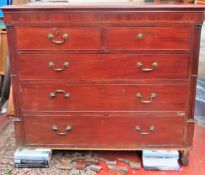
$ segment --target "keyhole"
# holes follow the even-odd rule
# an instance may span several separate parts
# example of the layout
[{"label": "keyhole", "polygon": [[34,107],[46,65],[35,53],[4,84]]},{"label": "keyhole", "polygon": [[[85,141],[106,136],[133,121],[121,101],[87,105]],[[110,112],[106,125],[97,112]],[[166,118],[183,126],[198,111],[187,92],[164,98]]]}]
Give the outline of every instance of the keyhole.
[{"label": "keyhole", "polygon": [[104,58],[102,57],[100,57],[100,63],[103,64],[104,62]]},{"label": "keyhole", "polygon": [[56,36],[57,36],[61,33],[59,31],[56,31]]}]

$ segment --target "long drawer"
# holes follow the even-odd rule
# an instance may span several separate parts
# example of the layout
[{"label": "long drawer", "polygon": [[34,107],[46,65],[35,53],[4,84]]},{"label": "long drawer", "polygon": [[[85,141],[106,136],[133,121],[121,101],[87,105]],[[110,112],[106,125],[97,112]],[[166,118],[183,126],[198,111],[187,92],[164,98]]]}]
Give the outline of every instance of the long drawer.
[{"label": "long drawer", "polygon": [[99,84],[101,85],[81,84],[51,84],[47,85],[39,84],[23,84],[21,91],[22,104],[21,106],[23,111],[185,111],[187,103],[188,89],[187,85],[120,85],[107,85]]},{"label": "long drawer", "polygon": [[191,28],[183,27],[109,27],[104,29],[105,31],[104,37],[105,43],[101,41],[102,32],[102,28],[92,27],[61,27],[57,28],[53,27],[16,27],[16,37],[20,39],[18,39],[16,45],[17,49],[24,50],[99,50],[102,46],[110,50],[168,50],[172,49],[181,50],[185,49],[186,50],[190,48],[190,38]]},{"label": "long drawer", "polygon": [[96,149],[100,148],[115,149],[135,149],[141,146],[151,146],[156,145],[160,146],[173,145],[171,146],[181,145],[183,141],[184,127],[184,119],[179,117],[180,118],[164,118],[152,117],[148,118],[138,117],[81,117],[56,116],[52,117],[44,116],[35,116],[31,117],[24,117],[25,145],[67,145],[68,148],[84,148],[89,147],[90,149],[94,148]]},{"label": "long drawer", "polygon": [[123,55],[115,54],[107,54],[103,55],[93,54],[24,54],[18,56],[17,68],[20,79],[37,79],[41,80],[52,79],[82,80],[87,80],[116,79],[120,80],[125,79],[180,79],[187,79],[188,71],[189,55],[163,55],[159,54],[151,55],[121,54]]},{"label": "long drawer", "polygon": [[180,49],[189,49],[190,47],[191,28],[183,27],[133,27],[129,28],[123,27],[117,27],[115,28],[107,28],[106,33],[106,45],[108,49],[115,50],[145,50],[149,49],[153,50]]},{"label": "long drawer", "polygon": [[96,50],[100,49],[101,45],[101,30],[98,28],[81,27],[77,28],[73,27],[63,27],[57,28],[53,27],[31,27],[33,28],[25,27],[17,27],[16,30],[17,43],[16,44],[17,49],[24,50],[78,50]]}]

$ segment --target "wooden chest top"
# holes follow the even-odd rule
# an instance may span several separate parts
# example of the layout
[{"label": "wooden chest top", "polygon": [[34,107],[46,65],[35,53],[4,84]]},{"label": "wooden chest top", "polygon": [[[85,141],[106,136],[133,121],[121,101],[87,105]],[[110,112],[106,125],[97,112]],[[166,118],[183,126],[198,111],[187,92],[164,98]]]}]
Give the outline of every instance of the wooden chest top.
[{"label": "wooden chest top", "polygon": [[4,17],[5,22],[9,21],[9,23],[16,23],[23,22],[35,24],[36,23],[41,23],[48,24],[53,22],[57,23],[82,24],[101,25],[105,24],[114,25],[121,24],[130,25],[134,25],[142,23],[146,23],[154,25],[155,22],[164,24],[167,23],[181,24],[182,23],[196,23],[200,22],[204,19],[204,15],[199,15],[199,13],[204,14],[204,6],[202,5],[189,4],[163,3],[146,3],[137,1],[129,0],[114,0],[104,1],[102,0],[98,1],[76,0],[72,0],[68,2],[54,2],[50,3],[40,2],[35,2],[22,5],[17,5],[7,6],[3,8],[5,14],[12,14],[16,14],[11,16],[7,15]]}]

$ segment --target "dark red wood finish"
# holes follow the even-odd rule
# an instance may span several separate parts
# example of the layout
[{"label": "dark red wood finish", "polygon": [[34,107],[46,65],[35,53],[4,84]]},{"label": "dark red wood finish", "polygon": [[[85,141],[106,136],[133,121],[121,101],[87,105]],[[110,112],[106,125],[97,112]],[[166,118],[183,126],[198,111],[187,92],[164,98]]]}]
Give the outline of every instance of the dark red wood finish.
[{"label": "dark red wood finish", "polygon": [[[101,40],[100,37],[101,31],[100,33],[100,28],[95,28],[85,27],[77,28],[59,27],[61,28],[55,27],[47,27],[41,28],[37,27],[29,28],[19,27],[17,28],[16,29],[16,36],[17,38],[21,38],[21,40],[16,39],[16,45],[17,49],[22,50],[48,50],[52,49],[57,50],[93,50],[91,49],[96,50],[100,49]],[[49,32],[50,33],[54,35],[54,40],[56,40],[63,41],[62,36],[67,33],[68,37],[63,44],[54,44],[48,37]],[[56,37],[56,32],[60,32],[59,33]]]},{"label": "dark red wood finish", "polygon": [[[107,79],[114,80],[123,80],[152,79],[188,79],[188,73],[189,55],[175,54],[170,55],[162,54],[149,55],[135,54],[71,54],[29,54],[19,55],[17,58],[18,76],[23,80],[45,80],[52,79],[77,80],[103,80]],[[155,61],[159,64],[153,71],[145,72],[141,69],[151,69],[154,67],[152,65]],[[54,68],[49,66],[50,61],[54,63]],[[138,68],[137,63],[141,62],[143,66]],[[64,68],[64,64],[68,61],[68,66]],[[53,69],[64,69],[61,71],[56,71]],[[37,66],[30,66],[32,65],[39,65]]]},{"label": "dark red wood finish", "polygon": [[[116,28],[107,28],[105,32],[106,32],[106,46],[108,49],[119,50],[148,50],[146,49],[153,50],[176,49],[189,49],[190,43],[190,36],[191,28],[183,27],[134,27],[130,28],[124,27],[118,27]],[[143,34],[143,38],[141,39],[138,38],[137,34]]]},{"label": "dark red wood finish", "polygon": [[[67,117],[57,116],[53,117],[47,116],[32,116],[34,117],[24,119],[25,141],[26,146],[35,145],[60,145],[65,144],[69,148],[76,148],[74,147],[85,149],[85,148],[104,149],[108,148],[117,149],[124,149],[125,147],[128,149],[134,149],[138,148],[142,146],[157,145],[165,146],[170,145],[174,146],[178,145],[182,145],[183,141],[182,137],[184,132],[183,125],[184,121],[183,118],[167,118],[149,117],[151,118],[135,117],[94,117],[90,116],[86,117]],[[59,131],[67,134],[65,135],[58,135],[56,132],[52,130],[52,125],[57,125]],[[68,125],[72,126],[72,131],[66,132],[66,128]],[[154,131],[148,131],[151,125],[155,127]],[[141,131],[136,131],[136,126],[140,126]],[[147,133],[143,136],[142,133]]]},{"label": "dark red wood finish", "polygon": [[[145,148],[174,148],[182,151],[183,162],[188,162],[187,152],[192,146],[194,118],[194,106],[198,61],[198,57],[201,26],[204,18],[204,12],[205,6],[201,5],[169,4],[139,4],[135,2],[127,2],[123,3],[110,3],[106,4],[89,3],[85,4],[77,3],[72,3],[65,5],[26,5],[4,7],[5,22],[7,26],[11,68],[11,76],[13,87],[16,118],[15,122],[17,146],[28,146],[70,149],[139,150]],[[64,132],[67,124],[73,125],[72,131],[63,136],[58,134],[51,129],[51,125],[57,125],[59,132]],[[154,125],[154,131],[144,135],[135,130],[136,125],[140,125],[141,129],[145,132],[149,131],[149,127]],[[56,90],[64,90],[70,94],[66,99],[63,93],[57,93],[55,97],[50,97],[50,93]],[[139,100],[150,100],[150,93],[157,93],[150,103],[144,104]],[[62,68],[65,61],[70,64],[61,71],[56,72],[53,68]],[[153,68],[153,62],[157,62],[157,67]],[[136,97],[136,93],[140,93],[142,98]],[[54,66],[50,67],[48,62],[53,62]],[[148,72],[140,69],[154,69]],[[53,42],[49,36],[54,34]],[[138,62],[142,63],[141,67],[137,66]],[[66,33],[67,39],[63,39]],[[54,35],[59,32],[58,37]]]},{"label": "dark red wood finish", "polygon": [[[144,112],[153,111],[186,111],[187,97],[188,87],[185,85],[117,85],[97,85],[81,84],[77,85],[73,84],[67,84],[61,85],[24,85],[21,91],[22,101],[22,110],[25,111],[146,111]],[[64,92],[69,94],[69,97],[64,97],[64,93],[56,93],[56,97],[50,97],[50,93],[54,92],[57,90],[63,90]],[[153,97],[151,103],[143,103],[144,100],[149,101],[152,93],[156,93],[156,97]],[[137,92],[141,94],[142,98],[136,96]]]}]

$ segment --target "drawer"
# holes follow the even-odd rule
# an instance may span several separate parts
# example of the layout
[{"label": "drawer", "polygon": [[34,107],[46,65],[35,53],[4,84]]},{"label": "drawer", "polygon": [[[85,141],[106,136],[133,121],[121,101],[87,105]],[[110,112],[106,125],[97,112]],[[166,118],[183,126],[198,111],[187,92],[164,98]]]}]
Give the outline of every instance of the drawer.
[{"label": "drawer", "polygon": [[101,41],[100,36],[102,31],[98,28],[80,27],[82,28],[68,27],[53,28],[49,27],[41,27],[43,28],[37,27],[30,28],[24,27],[19,27],[17,28],[16,29],[16,38],[18,38],[16,41],[16,45],[17,49],[24,50],[96,50],[100,49]]},{"label": "drawer", "polygon": [[120,27],[116,28],[107,28],[106,33],[106,45],[108,49],[119,50],[147,50],[147,49],[151,50],[155,50],[184,49],[189,49],[190,47],[191,28],[181,27],[137,27],[127,28],[123,27],[119,28]]},{"label": "drawer", "polygon": [[57,116],[53,117],[43,116],[35,116],[31,117],[25,117],[24,120],[25,144],[27,145],[67,145],[68,148],[92,148],[125,149],[135,149],[141,146],[143,147],[156,145],[160,146],[164,146],[173,145],[171,146],[181,145],[183,141],[184,127],[184,119],[179,117],[180,118],[164,118],[152,117],[148,118],[138,117],[79,117],[67,117]]},{"label": "drawer", "polygon": [[18,56],[17,69],[20,79],[57,79],[78,80],[87,79],[91,80],[114,79],[122,80],[123,79],[166,79],[186,79],[188,75],[188,71],[189,55],[162,55],[158,54],[154,55],[136,55],[128,54],[124,55],[112,54],[103,55],[91,54],[24,54]]},{"label": "drawer", "polygon": [[188,87],[185,85],[102,85],[80,84],[52,84],[48,85],[28,84],[24,84],[21,89],[22,107],[22,111],[185,111],[187,102],[188,92]]}]

